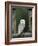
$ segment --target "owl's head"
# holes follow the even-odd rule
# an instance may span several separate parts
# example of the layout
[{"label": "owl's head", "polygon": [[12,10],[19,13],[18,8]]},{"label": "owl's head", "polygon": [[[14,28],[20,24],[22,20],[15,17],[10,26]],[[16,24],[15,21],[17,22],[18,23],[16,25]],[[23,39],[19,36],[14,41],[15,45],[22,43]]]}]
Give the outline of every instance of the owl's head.
[{"label": "owl's head", "polygon": [[25,19],[21,19],[20,22],[20,24],[25,24]]}]

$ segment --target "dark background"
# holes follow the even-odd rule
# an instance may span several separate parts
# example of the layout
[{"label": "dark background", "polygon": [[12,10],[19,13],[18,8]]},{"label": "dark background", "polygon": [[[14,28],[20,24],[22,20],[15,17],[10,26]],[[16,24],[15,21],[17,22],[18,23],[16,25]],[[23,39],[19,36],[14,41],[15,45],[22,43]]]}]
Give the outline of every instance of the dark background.
[{"label": "dark background", "polygon": [[[29,11],[32,11],[32,8],[29,9],[29,8],[14,7],[14,8],[12,8],[12,10],[13,12],[12,12],[12,15],[14,13],[15,14],[15,21],[16,21],[16,33],[18,33],[18,25],[19,25],[21,19],[25,19],[26,22],[25,22],[25,27],[22,33],[25,33],[25,32],[32,32],[32,30],[31,31],[29,30],[29,14],[30,12]],[[32,18],[31,18],[31,25],[32,25]],[[13,30],[14,31],[14,30]],[[14,33],[14,32],[13,33]]]}]

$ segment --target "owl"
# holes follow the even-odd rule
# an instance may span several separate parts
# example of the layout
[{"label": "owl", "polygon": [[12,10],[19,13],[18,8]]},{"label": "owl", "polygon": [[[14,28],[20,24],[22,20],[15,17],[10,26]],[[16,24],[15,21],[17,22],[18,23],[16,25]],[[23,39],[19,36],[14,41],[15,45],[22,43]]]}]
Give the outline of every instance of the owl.
[{"label": "owl", "polygon": [[19,24],[18,27],[18,34],[21,34],[21,31],[22,33],[25,27],[25,20],[23,19],[21,19]]}]

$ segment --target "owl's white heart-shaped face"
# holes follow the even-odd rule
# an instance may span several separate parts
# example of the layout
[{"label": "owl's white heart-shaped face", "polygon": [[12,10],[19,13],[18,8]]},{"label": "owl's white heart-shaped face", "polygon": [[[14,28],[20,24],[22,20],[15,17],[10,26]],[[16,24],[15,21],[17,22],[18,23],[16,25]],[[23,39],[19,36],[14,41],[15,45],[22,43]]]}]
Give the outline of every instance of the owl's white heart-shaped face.
[{"label": "owl's white heart-shaped face", "polygon": [[20,22],[20,24],[25,24],[25,20],[23,19],[21,19]]}]

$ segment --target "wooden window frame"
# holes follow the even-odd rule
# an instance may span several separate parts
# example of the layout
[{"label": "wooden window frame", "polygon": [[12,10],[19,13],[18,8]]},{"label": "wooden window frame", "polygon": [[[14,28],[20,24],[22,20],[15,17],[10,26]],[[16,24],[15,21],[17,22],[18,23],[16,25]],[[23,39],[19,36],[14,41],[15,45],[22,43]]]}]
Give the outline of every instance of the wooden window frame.
[{"label": "wooden window frame", "polygon": [[[37,42],[37,4],[35,3],[30,3],[18,2],[14,2],[9,1],[5,2],[5,44],[9,45],[10,44],[18,44],[29,43],[33,43]],[[9,36],[10,38],[9,33],[9,5],[11,4],[17,4],[26,5],[30,5],[35,6],[35,40],[29,41],[24,41],[18,42],[20,41],[16,42],[9,42]]]}]

